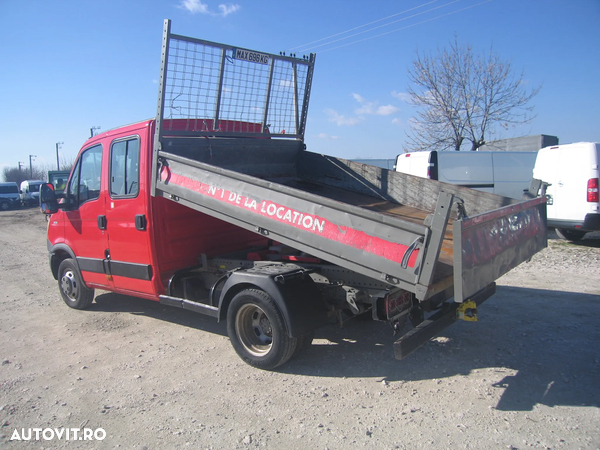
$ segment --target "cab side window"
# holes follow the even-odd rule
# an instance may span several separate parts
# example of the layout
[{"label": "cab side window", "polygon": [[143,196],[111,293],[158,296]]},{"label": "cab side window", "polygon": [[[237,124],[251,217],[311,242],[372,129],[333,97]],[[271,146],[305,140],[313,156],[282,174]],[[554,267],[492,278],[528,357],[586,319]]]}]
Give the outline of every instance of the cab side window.
[{"label": "cab side window", "polygon": [[98,145],[90,148],[84,151],[77,162],[67,188],[69,196],[76,205],[80,205],[84,202],[98,198],[100,194],[100,185],[102,162],[102,146]]},{"label": "cab side window", "polygon": [[130,138],[113,143],[111,150],[110,175],[110,193],[111,197],[124,198],[137,196],[139,191],[139,168],[140,142],[138,138]]}]

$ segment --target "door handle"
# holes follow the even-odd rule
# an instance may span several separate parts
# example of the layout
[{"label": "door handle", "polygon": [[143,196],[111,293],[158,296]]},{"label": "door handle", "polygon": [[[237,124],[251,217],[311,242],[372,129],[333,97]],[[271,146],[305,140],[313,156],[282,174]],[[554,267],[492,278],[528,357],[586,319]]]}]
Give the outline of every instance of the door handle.
[{"label": "door handle", "polygon": [[106,230],[107,226],[107,220],[105,215],[99,215],[97,219],[98,227],[101,230]]},{"label": "door handle", "polygon": [[142,231],[146,231],[147,225],[147,220],[144,214],[139,214],[135,216],[135,225],[137,230]]}]

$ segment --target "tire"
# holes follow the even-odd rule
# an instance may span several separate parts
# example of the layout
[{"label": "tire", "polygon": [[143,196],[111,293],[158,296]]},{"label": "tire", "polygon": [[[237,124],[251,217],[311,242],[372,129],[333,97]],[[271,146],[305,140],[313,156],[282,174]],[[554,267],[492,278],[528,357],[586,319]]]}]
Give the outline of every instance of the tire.
[{"label": "tire", "polygon": [[94,290],[86,287],[83,281],[80,273],[75,263],[72,259],[68,258],[61,262],[58,272],[58,282],[59,290],[64,301],[69,307],[80,310],[89,307],[93,301],[94,297]]},{"label": "tire", "polygon": [[302,353],[311,346],[312,342],[314,338],[315,333],[316,332],[312,331],[308,333],[297,338],[297,345],[292,357],[294,357],[297,355]]},{"label": "tire", "polygon": [[555,230],[558,236],[563,239],[565,240],[572,241],[577,241],[582,240],[586,233],[585,231],[575,230],[560,228],[556,228]]},{"label": "tire", "polygon": [[0,202],[0,210],[5,211],[6,211],[10,208],[10,204],[8,202],[2,201],[4,202]]},{"label": "tire", "polygon": [[240,358],[250,365],[258,368],[268,370],[276,368],[286,362],[293,356],[299,340],[288,336],[284,320],[279,310],[270,296],[263,291],[256,289],[247,289],[240,292],[232,299],[227,312],[227,331],[233,347]]}]

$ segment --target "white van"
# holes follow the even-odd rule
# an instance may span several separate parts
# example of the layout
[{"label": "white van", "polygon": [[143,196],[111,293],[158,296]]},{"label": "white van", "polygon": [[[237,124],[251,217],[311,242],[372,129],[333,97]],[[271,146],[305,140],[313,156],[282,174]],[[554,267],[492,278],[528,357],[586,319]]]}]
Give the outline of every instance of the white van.
[{"label": "white van", "polygon": [[533,173],[534,177],[550,184],[546,192],[548,200],[547,207],[548,225],[556,228],[557,234],[565,239],[574,241],[582,239],[587,232],[600,230],[599,191],[599,183],[600,143],[581,142],[570,144],[547,147],[539,150]]},{"label": "white van", "polygon": [[21,204],[24,206],[30,206],[39,204],[39,190],[41,185],[45,183],[45,181],[39,180],[26,180],[21,183],[20,189],[21,193]]},{"label": "white van", "polygon": [[529,189],[533,176],[533,169],[536,159],[537,152],[495,152],[449,151],[445,152],[431,151],[398,154],[395,167],[396,171],[484,191],[511,198],[522,199],[523,191]]}]

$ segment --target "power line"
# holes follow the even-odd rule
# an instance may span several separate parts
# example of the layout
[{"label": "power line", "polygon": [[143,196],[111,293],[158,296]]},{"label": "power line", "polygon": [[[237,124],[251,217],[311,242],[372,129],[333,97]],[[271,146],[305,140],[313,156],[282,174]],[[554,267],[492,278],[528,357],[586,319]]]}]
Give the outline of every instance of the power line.
[{"label": "power line", "polygon": [[[403,30],[444,17],[473,8],[492,1],[493,0],[487,0],[473,5],[428,19],[422,21],[417,23],[376,35],[327,49],[321,51],[321,53],[337,49],[362,42],[379,37]],[[391,24],[395,23],[441,8],[462,0],[453,0],[455,1],[440,6],[414,15],[409,17],[392,22],[388,24],[377,27],[343,38],[303,50],[301,51],[306,51],[310,50],[344,40]]]},{"label": "power line", "polygon": [[493,0],[487,0],[474,5],[473,5],[448,13],[432,18],[413,24],[394,30],[383,33],[356,41],[355,41],[335,47],[321,51],[324,52],[329,51],[355,44],[386,35],[416,26],[425,23],[444,17],[478,6],[487,3],[491,2]]},{"label": "power line", "polygon": [[337,33],[327,37],[323,38],[304,44],[288,49],[291,51],[311,45],[316,43],[336,37],[356,30],[397,16],[423,7],[436,2],[440,0],[433,0],[420,6],[414,7],[398,13],[393,14],[384,18],[373,21],[366,24],[355,27],[348,30]]},{"label": "power line", "polygon": [[369,32],[373,31],[377,29],[385,27],[389,25],[410,19],[427,13],[461,1],[462,0],[454,0],[449,3],[429,9],[413,15],[400,19],[366,30],[341,38],[313,47],[309,47],[308,49],[300,50],[305,52],[320,47],[331,44],[363,34]]},{"label": "power line", "polygon": [[440,6],[435,7],[407,17],[390,22],[386,24],[382,25],[348,36],[332,41],[313,47],[309,47],[308,49],[300,50],[305,52],[320,47],[331,44],[363,34],[381,28],[403,21],[422,15],[427,13],[461,1],[462,0],[455,0]]}]

